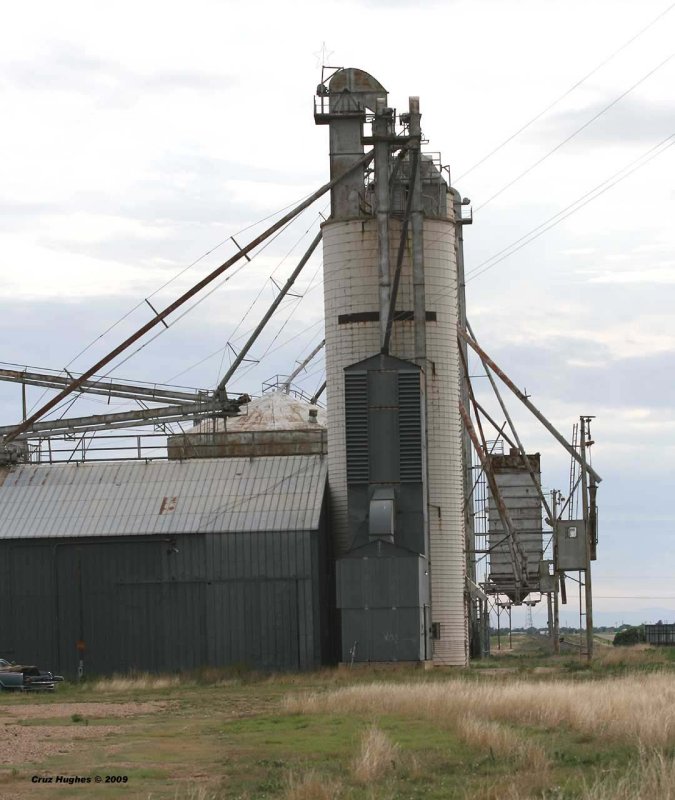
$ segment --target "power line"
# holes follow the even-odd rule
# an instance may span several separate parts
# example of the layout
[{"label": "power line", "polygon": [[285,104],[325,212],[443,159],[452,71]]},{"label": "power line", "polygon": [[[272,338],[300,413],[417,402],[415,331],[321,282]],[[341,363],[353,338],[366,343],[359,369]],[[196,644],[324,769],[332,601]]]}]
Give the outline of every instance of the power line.
[{"label": "power line", "polygon": [[[222,371],[224,361],[228,346],[237,341],[236,335],[242,325],[260,298],[270,282],[274,283],[274,277],[298,246],[308,235],[314,223],[314,219],[292,246],[286,254],[276,266],[266,281],[262,284],[258,293],[248,307],[244,314],[235,328],[229,336],[225,346],[222,351],[222,355],[217,372],[216,384],[219,382]],[[251,331],[241,334],[239,338],[247,337]],[[319,215],[321,217],[328,206],[324,206]]]},{"label": "power line", "polygon": [[649,29],[675,7],[674,2],[649,23],[601,62],[544,109],[523,125],[491,151],[458,177],[457,181],[462,179],[498,152],[520,134],[537,121],[591,77]]},{"label": "power line", "polygon": [[280,350],[291,342],[297,339],[311,331],[319,325],[324,325],[325,320],[321,318],[311,325],[305,328],[296,334],[284,340],[275,347],[266,351],[265,355],[269,355]]},{"label": "power line", "polygon": [[[318,324],[324,324],[324,319],[322,318],[313,323],[313,324],[287,339],[284,340],[276,347],[270,349],[272,342],[258,361],[267,355],[276,352],[291,342],[314,329]],[[223,353],[227,349],[228,345],[226,344],[201,359],[168,379],[167,383],[171,383],[177,378],[189,372],[213,358]],[[309,282],[308,287],[299,298],[291,313],[292,316],[303,299],[320,287],[321,284],[312,285],[322,265],[319,265],[312,276]],[[253,365],[244,368],[238,377],[240,378],[257,365]],[[289,321],[290,316],[284,324]],[[276,339],[281,331],[279,331],[277,335]]]},{"label": "power line", "polygon": [[[675,144],[675,134],[671,134],[663,140],[646,151],[637,159],[631,162],[578,198],[572,203],[504,248],[470,269],[466,273],[465,283],[469,283],[521,249],[613,187],[660,155]],[[435,297],[447,297],[452,292],[442,292]],[[454,231],[444,235],[441,239],[454,235]]]},{"label": "power line", "polygon": [[[227,343],[224,346],[220,347],[216,350],[202,358],[198,361],[189,366],[173,376],[173,377],[168,380],[171,382],[175,379],[200,366],[208,361],[213,358],[219,355],[221,356],[221,368],[222,366],[222,358],[227,350],[230,344],[233,340],[232,336],[230,336]],[[319,266],[311,278],[307,288],[303,295],[298,298],[298,302],[291,312],[291,313],[285,322],[288,322],[293,314],[297,308],[297,306],[302,299],[317,287],[312,287],[311,283],[312,284],[318,272],[322,265]],[[252,332],[253,329],[249,329],[249,331],[243,333],[237,338],[241,338],[247,335]],[[240,378],[245,373],[251,368],[244,368],[244,370],[238,374]],[[292,339],[285,341],[281,346],[289,341],[298,337],[292,337]],[[266,350],[261,358],[268,352]],[[304,233],[302,238],[304,238],[307,232]],[[287,323],[284,323],[284,327],[285,325]],[[261,294],[259,293],[258,297]],[[277,349],[279,348],[275,348],[275,350]],[[267,283],[264,284],[267,285]],[[137,352],[139,351],[134,351]],[[254,366],[256,365],[251,365]]]},{"label": "power line", "polygon": [[[311,195],[308,194],[284,207],[237,231],[208,250],[151,293],[148,299],[153,297],[172,283],[224,244],[231,240],[233,236],[237,236],[257,226],[282,213]],[[146,303],[145,298],[123,314],[120,318],[92,340],[68,362],[58,374],[61,375],[86,352],[138,309]],[[45,389],[30,408],[29,412],[33,411],[37,405],[41,403],[49,389]]]},{"label": "power line", "polygon": [[514,185],[589,126],[655,73],[664,66],[675,56],[675,51],[666,58],[608,104],[547,153],[532,164],[521,173],[501,188],[480,205],[473,210],[477,211],[485,207],[505,191]]},{"label": "power line", "polygon": [[[260,363],[272,351],[272,347],[275,343],[289,322],[308,293],[312,291],[312,285],[322,266],[321,263],[314,272],[306,290],[298,299],[272,340],[256,362]],[[254,368],[258,363],[250,365],[241,372],[239,376],[240,378],[244,376]]]},{"label": "power line", "polygon": [[[275,352],[296,339],[313,330],[316,326],[324,324],[324,319],[321,318],[308,327],[284,341],[275,348],[269,351],[268,354]],[[223,348],[220,348],[209,355],[206,356],[198,362],[190,366],[173,377],[179,377],[196,368],[210,359],[221,354]]]},{"label": "power line", "polygon": [[[229,236],[205,252],[148,295],[148,299],[153,297],[203,260],[231,240],[233,236],[237,236],[258,225],[280,214],[310,196],[305,194],[302,198],[243,228]],[[82,355],[97,341],[106,335],[131,314],[145,303],[145,298],[141,301],[95,339],[71,360],[67,366],[69,366]]]},{"label": "power line", "polygon": [[660,155],[675,143],[675,134],[671,134],[663,140],[649,149],[637,159],[625,166],[548,219],[484,261],[467,271],[465,283],[467,283],[482,274],[527,245],[549,230],[641,168]]},{"label": "power line", "polygon": [[[604,193],[663,153],[673,145],[675,134],[671,134],[663,140],[650,148],[636,159],[625,166],[593,188],[579,197],[572,203],[496,253],[465,272],[465,283],[469,282],[512,255]],[[454,230],[438,238],[440,242],[454,235]],[[448,296],[450,292],[444,292],[435,296],[440,297]],[[489,265],[482,269],[483,265]]]},{"label": "power line", "polygon": [[[111,368],[103,377],[108,377],[138,353],[153,342],[186,316],[190,313],[232,278],[234,278],[240,271],[246,267],[248,262],[243,262],[221,281],[215,285],[164,327],[159,329],[157,333],[134,350]],[[261,253],[292,224],[293,220],[289,220],[284,226],[272,236],[267,239],[260,249],[256,251],[253,257],[254,258]]]},{"label": "power line", "polygon": [[609,596],[598,595],[594,595],[595,598],[600,599],[630,599],[653,600],[675,600],[675,595],[667,596],[619,596],[615,595]]}]

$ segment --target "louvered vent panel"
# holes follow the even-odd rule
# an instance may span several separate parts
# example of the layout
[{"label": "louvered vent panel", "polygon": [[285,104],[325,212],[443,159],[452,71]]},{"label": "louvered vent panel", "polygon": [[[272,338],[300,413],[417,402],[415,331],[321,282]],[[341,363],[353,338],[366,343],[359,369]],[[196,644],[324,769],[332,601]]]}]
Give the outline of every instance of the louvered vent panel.
[{"label": "louvered vent panel", "polygon": [[422,478],[421,410],[420,379],[419,373],[407,372],[399,372],[399,414],[400,436],[400,482],[421,482]]},{"label": "louvered vent panel", "polygon": [[346,373],[345,378],[345,406],[346,440],[347,478],[348,483],[367,483],[369,476],[368,447],[368,390],[367,372],[361,373]]}]

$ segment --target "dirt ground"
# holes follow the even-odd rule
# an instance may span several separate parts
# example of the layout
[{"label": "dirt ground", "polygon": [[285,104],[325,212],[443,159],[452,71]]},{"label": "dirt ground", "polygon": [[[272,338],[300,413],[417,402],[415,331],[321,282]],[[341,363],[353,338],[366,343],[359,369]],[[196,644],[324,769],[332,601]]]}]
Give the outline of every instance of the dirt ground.
[{"label": "dirt ground", "polygon": [[[133,703],[114,703],[96,702],[78,703],[30,704],[30,697],[24,702],[0,706],[0,764],[11,766],[30,763],[38,763],[51,756],[66,754],[76,748],[79,741],[86,741],[90,743],[122,730],[121,726],[106,724],[89,725],[88,720],[120,718],[156,713],[164,709],[167,704],[159,702]],[[82,723],[76,727],[71,724],[75,715],[81,717]],[[35,724],[33,720],[54,720],[54,724]]]}]

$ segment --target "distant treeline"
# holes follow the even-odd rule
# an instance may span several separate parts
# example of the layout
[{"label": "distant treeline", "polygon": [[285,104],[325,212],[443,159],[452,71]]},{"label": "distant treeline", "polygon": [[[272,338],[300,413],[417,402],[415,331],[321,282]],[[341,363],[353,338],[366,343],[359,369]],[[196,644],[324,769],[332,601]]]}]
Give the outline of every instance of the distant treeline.
[{"label": "distant treeline", "polygon": [[[615,633],[630,629],[634,627],[627,624],[619,626],[595,626],[593,629],[594,633]],[[513,627],[511,633],[518,633],[539,634],[546,631],[546,628],[539,628],[533,627],[529,628],[521,627]],[[563,626],[559,628],[561,634],[572,634],[579,633],[580,629],[576,627]],[[497,627],[491,627],[490,631],[492,635],[497,635],[498,631]],[[508,628],[502,627],[498,630],[502,634],[508,632]],[[637,626],[642,628],[644,633],[644,626]]]}]

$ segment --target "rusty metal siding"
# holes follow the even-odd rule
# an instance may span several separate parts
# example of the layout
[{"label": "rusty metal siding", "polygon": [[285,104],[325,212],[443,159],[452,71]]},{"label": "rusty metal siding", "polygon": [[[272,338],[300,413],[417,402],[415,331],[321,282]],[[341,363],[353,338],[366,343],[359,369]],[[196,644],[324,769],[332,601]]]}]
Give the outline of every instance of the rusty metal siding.
[{"label": "rusty metal siding", "polygon": [[186,433],[169,437],[167,441],[168,460],[188,459],[306,455],[319,455],[327,453],[327,429],[315,425],[314,429],[308,430],[274,431],[221,431],[213,433]]}]

